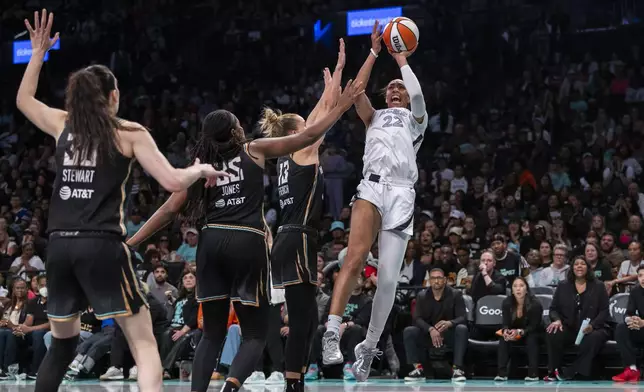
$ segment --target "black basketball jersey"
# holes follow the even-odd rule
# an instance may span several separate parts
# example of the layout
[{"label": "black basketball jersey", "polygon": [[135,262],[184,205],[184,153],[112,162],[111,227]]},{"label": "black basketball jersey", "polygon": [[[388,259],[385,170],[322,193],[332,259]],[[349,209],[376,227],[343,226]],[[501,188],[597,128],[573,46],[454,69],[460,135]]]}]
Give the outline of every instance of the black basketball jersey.
[{"label": "black basketball jersey", "polygon": [[206,193],[207,202],[206,224],[244,226],[264,230],[263,204],[264,200],[264,170],[249,157],[247,150],[249,144],[245,144],[243,148],[235,157],[219,164],[217,169],[227,171],[231,176],[219,178],[215,187],[209,189]]},{"label": "black basketball jersey", "polygon": [[60,136],[57,144],[55,156],[56,166],[56,175],[54,183],[49,215],[49,232],[60,231],[104,231],[126,236],[125,214],[124,209],[126,198],[130,191],[128,182],[132,164],[135,160],[117,153],[115,157],[111,158],[105,157],[98,162],[96,153],[92,154],[90,159],[83,160],[77,159],[78,153],[74,151],[71,143],[73,136],[66,127]]},{"label": "black basketball jersey", "polygon": [[278,192],[281,211],[281,225],[292,224],[303,225],[311,227],[317,227],[323,210],[323,175],[321,167],[317,164],[302,166],[297,164],[294,160],[289,157],[280,157],[278,160]]}]

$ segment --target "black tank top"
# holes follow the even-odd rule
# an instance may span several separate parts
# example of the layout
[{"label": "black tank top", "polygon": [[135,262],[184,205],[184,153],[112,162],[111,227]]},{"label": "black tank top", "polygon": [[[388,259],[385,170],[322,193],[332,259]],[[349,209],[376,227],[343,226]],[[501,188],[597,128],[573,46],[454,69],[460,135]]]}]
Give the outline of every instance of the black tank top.
[{"label": "black tank top", "polygon": [[264,191],[264,170],[249,157],[247,150],[249,144],[245,144],[242,150],[234,157],[217,165],[218,169],[228,172],[231,177],[219,178],[216,186],[206,191],[207,204],[206,225],[223,225],[244,226],[264,231],[264,217],[263,213]]},{"label": "black tank top", "polygon": [[317,227],[320,220],[323,208],[323,175],[321,167],[317,164],[303,166],[299,165],[289,157],[280,157],[278,160],[278,192],[281,211],[281,225],[291,224],[298,225],[303,225],[311,227]]},{"label": "black tank top", "polygon": [[106,157],[98,161],[94,153],[92,159],[81,161],[76,158],[71,142],[73,137],[66,126],[59,138],[55,153],[56,169],[56,177],[54,183],[49,216],[48,232],[61,231],[104,231],[126,236],[125,215],[124,206],[131,187],[128,183],[132,164],[135,160],[117,153],[115,157],[111,158]]}]

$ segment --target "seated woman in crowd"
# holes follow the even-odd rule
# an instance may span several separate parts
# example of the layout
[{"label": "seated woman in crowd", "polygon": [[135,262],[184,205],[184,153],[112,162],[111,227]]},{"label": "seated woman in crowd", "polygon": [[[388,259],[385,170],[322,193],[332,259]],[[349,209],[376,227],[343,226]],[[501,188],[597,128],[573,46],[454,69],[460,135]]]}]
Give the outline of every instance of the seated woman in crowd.
[{"label": "seated woman in crowd", "polygon": [[165,373],[167,378],[174,367],[176,360],[186,353],[186,350],[191,349],[190,344],[193,338],[197,339],[201,336],[195,336],[201,332],[197,327],[198,321],[198,313],[199,305],[196,299],[196,279],[195,274],[189,271],[183,275],[181,289],[174,306],[174,315],[171,321],[170,327],[163,333],[161,348],[161,356]]},{"label": "seated woman in crowd", "polygon": [[27,293],[28,289],[26,281],[20,278],[16,278],[13,282],[13,287],[11,301],[9,305],[5,308],[3,316],[0,322],[0,380],[6,380],[11,377],[7,374],[7,367],[17,363],[18,337],[13,333],[13,329],[24,322],[26,318]]},{"label": "seated woman in crowd", "polygon": [[609,281],[613,279],[612,271],[611,270],[611,266],[604,258],[600,250],[598,245],[591,243],[587,243],[584,249],[584,253],[585,259],[589,265],[594,275],[599,281],[604,282]]},{"label": "seated woman in crowd", "polygon": [[502,308],[503,323],[502,330],[502,335],[499,339],[498,358],[498,371],[495,381],[506,381],[508,377],[508,363],[510,359],[511,346],[517,343],[526,345],[528,356],[528,375],[524,380],[529,381],[538,381],[539,337],[541,331],[543,308],[538,298],[531,294],[527,280],[522,277],[516,277],[512,285],[512,294],[503,301]]},{"label": "seated woman in crowd", "polygon": [[[546,330],[546,339],[548,354],[548,374],[543,380],[548,381],[564,380],[579,375],[588,378],[591,374],[593,361],[609,338],[609,331],[607,323],[609,318],[609,306],[608,295],[602,282],[598,281],[589,262],[582,256],[576,256],[566,281],[561,282],[555,292],[549,312],[549,316],[552,321]],[[579,343],[579,349],[575,360],[564,375],[561,368],[564,353],[566,348]],[[578,334],[583,325],[583,337],[580,342],[576,342]]]},{"label": "seated woman in crowd", "polygon": [[36,298],[38,294],[39,289],[38,284],[38,276],[37,274],[32,276],[29,282],[29,289],[27,293],[27,297],[29,301],[30,300]]},{"label": "seated woman in crowd", "polygon": [[562,244],[558,244],[554,246],[553,257],[553,263],[548,267],[543,270],[542,277],[544,283],[548,286],[557,286],[560,282],[565,280],[571,265],[567,264],[568,248]]}]

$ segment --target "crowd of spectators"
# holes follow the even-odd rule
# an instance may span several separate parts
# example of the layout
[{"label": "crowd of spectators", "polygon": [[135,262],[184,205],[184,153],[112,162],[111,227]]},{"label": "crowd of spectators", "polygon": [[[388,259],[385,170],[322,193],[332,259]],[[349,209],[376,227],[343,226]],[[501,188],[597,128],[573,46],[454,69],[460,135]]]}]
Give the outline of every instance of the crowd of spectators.
[{"label": "crowd of spectators", "polygon": [[[430,307],[435,284],[459,307],[465,292],[474,304],[490,295],[513,293],[503,305],[502,342],[510,331],[521,330],[529,347],[535,346],[533,336],[546,327],[532,316],[504,319],[520,305],[533,302],[529,290],[536,287],[554,287],[575,273],[579,255],[603,288],[582,300],[586,306],[637,286],[642,241],[644,133],[644,66],[640,47],[641,27],[633,26],[579,36],[564,13],[543,13],[536,19],[485,25],[481,35],[471,29],[472,22],[455,1],[448,6],[436,1],[419,1],[413,19],[422,20],[422,45],[410,61],[422,84],[431,119],[419,157],[415,226],[401,271],[397,303],[380,347],[385,353],[379,372],[425,378],[420,347],[449,345],[454,351],[453,366],[464,367],[467,339],[496,340],[495,331],[475,326],[461,311],[436,321]],[[272,2],[210,2],[185,4],[171,0],[84,2],[69,0],[29,0],[27,8],[46,6],[55,12],[62,47],[44,68],[39,93],[47,101],[61,107],[67,73],[92,61],[109,65],[118,78],[122,101],[120,115],[149,127],[157,143],[173,165],[186,166],[202,118],[213,109],[224,108],[236,113],[249,138],[259,136],[255,124],[263,105],[306,115],[323,89],[320,69],[334,62],[335,48],[314,47],[309,29],[317,15],[360,4],[319,0]],[[15,110],[13,99],[23,68],[4,64],[2,68],[0,115],[0,298],[4,315],[0,323],[0,378],[22,371],[32,378],[49,344],[45,279],[47,218],[54,166],[55,141],[42,135]],[[179,221],[137,250],[139,276],[148,288],[157,339],[168,378],[190,371],[180,365],[199,339],[198,307],[194,297],[194,266],[199,230]],[[328,133],[320,157],[325,176],[325,214],[320,227],[318,313],[323,327],[335,276],[341,265],[350,227],[351,208],[347,205],[360,179],[365,128],[351,111]],[[72,379],[99,372],[103,381],[137,377],[122,334],[112,322],[97,322],[89,309],[83,317],[83,341],[67,376]],[[368,325],[372,295],[377,285],[378,247],[376,242],[344,316],[343,343],[347,361],[341,375],[350,380],[353,346],[362,339]],[[127,236],[133,235],[169,195],[135,165],[127,212]],[[274,292],[275,334],[267,352],[271,370],[282,369],[279,345],[288,333],[288,313]],[[275,169],[268,164],[265,179],[265,218],[273,231],[279,222]],[[12,6],[2,7],[0,39],[17,34],[27,12],[11,2]],[[391,79],[399,76],[393,62],[381,57],[368,87],[372,98]],[[368,52],[367,39],[347,38],[347,75],[355,73]],[[239,344],[239,329],[231,312],[229,334],[215,378],[225,372]],[[583,353],[593,353],[613,334],[605,314],[602,326],[596,323]],[[320,366],[318,335],[310,360],[308,379],[334,375]],[[507,377],[508,347],[501,342],[498,377]],[[262,382],[267,367],[260,363],[250,382]],[[554,378],[561,363],[553,358],[549,368]],[[576,329],[583,320],[558,319]],[[589,372],[587,362],[576,367],[582,376]],[[527,376],[535,378],[533,354]],[[567,308],[555,294],[553,305]],[[279,380],[272,370],[269,380]]]}]

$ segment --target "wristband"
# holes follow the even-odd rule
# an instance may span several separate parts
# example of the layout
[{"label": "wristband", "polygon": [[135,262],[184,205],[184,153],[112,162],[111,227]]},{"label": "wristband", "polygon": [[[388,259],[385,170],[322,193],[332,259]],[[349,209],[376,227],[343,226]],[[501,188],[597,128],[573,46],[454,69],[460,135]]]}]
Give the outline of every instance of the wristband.
[{"label": "wristband", "polygon": [[370,48],[370,53],[376,58],[380,57],[379,56],[374,50],[373,48]]}]

